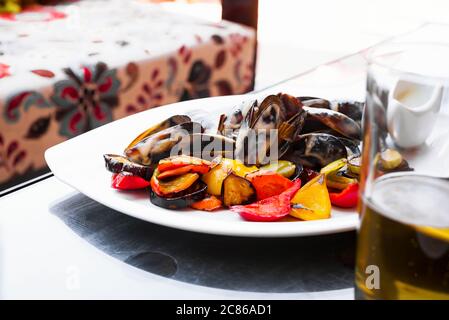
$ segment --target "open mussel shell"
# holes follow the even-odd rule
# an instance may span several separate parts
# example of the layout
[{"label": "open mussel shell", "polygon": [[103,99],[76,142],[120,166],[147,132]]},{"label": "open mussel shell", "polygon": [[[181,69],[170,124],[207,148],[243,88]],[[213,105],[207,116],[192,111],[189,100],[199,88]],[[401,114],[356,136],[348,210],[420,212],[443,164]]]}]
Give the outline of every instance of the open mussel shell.
[{"label": "open mussel shell", "polygon": [[338,137],[338,138],[345,146],[347,151],[348,157],[348,159],[356,158],[361,156],[360,144],[357,140],[353,140],[341,137]]},{"label": "open mussel shell", "polygon": [[357,122],[345,115],[339,112],[335,111],[329,109],[321,108],[308,107],[304,106],[304,110],[306,111],[308,116],[306,120],[306,125],[309,120],[317,121],[326,126],[334,130],[344,136],[351,139],[360,140],[361,138],[361,130],[360,126]]},{"label": "open mussel shell", "polygon": [[243,101],[243,102],[233,108],[230,114],[222,114],[220,117],[217,132],[222,135],[227,136],[225,137],[235,138],[240,128],[242,123],[246,117],[249,111],[257,107],[259,101],[252,99]]},{"label": "open mussel shell", "polygon": [[342,100],[342,99],[330,101],[322,98],[303,96],[305,97],[298,97],[304,106],[308,107],[329,109],[343,114],[360,124],[361,120],[363,116],[364,106],[365,106],[364,102],[349,100]]},{"label": "open mussel shell", "polygon": [[235,141],[231,138],[226,137],[221,135],[205,133],[194,133],[183,137],[179,143],[176,147],[180,153],[210,161],[211,161],[219,156],[227,158],[233,158],[235,146]]},{"label": "open mussel shell", "polygon": [[283,158],[293,162],[298,162],[307,167],[315,169],[319,169],[336,160],[343,158],[347,158],[347,151],[345,145],[336,137],[332,135],[321,133],[308,133],[310,134],[301,135],[293,145],[288,155]]},{"label": "open mussel shell", "polygon": [[363,102],[348,100],[335,100],[333,101],[332,102],[332,109],[339,112],[344,114],[358,123],[360,123],[362,119],[365,104]]},{"label": "open mussel shell", "polygon": [[171,197],[162,197],[158,195],[150,189],[150,201],[154,204],[160,207],[168,209],[178,209],[185,208],[191,206],[195,202],[202,200],[206,195],[207,185],[201,181],[198,181],[191,186],[187,189],[181,192],[173,194]]},{"label": "open mussel shell", "polygon": [[302,111],[302,107],[303,105],[301,101],[298,98],[288,94],[282,93],[278,93],[277,97],[278,96],[281,100],[283,105],[283,107],[285,114],[285,119],[289,119],[294,116],[299,112]]},{"label": "open mussel shell", "polygon": [[147,166],[132,162],[124,156],[112,154],[104,154],[105,165],[107,170],[113,173],[119,173],[124,171],[143,178],[146,180],[150,180],[153,173],[153,166]]},{"label": "open mussel shell", "polygon": [[140,134],[130,143],[126,149],[130,149],[131,148],[144,139],[156,133],[166,129],[183,123],[190,122],[191,122],[191,120],[189,116],[185,115],[174,115],[159,123],[151,127]]},{"label": "open mussel shell", "polygon": [[273,129],[277,129],[282,122],[286,120],[286,115],[283,106],[282,101],[279,96],[275,95],[269,95],[264,99],[258,107],[252,108],[252,112],[248,112],[248,118],[247,120],[250,128],[258,130],[264,129],[267,130]]},{"label": "open mussel shell", "polygon": [[302,104],[307,107],[320,108],[330,109],[331,108],[331,104],[329,100],[324,99],[316,97],[304,96],[300,96],[302,97],[298,97]]},{"label": "open mussel shell", "polygon": [[158,163],[158,161],[171,155],[175,152],[174,147],[181,141],[183,137],[195,133],[203,133],[203,128],[199,123],[193,122],[186,122],[158,132],[143,139],[131,148],[125,150],[125,155],[132,161],[144,165],[150,165]]},{"label": "open mussel shell", "polygon": [[279,129],[280,125],[285,122],[285,111],[281,99],[276,95],[268,95],[259,106],[255,106],[249,110],[244,121],[242,123],[236,138],[235,157],[239,159],[248,165],[264,165],[270,161],[268,156],[273,143],[273,139],[278,139],[278,135],[271,130]]}]

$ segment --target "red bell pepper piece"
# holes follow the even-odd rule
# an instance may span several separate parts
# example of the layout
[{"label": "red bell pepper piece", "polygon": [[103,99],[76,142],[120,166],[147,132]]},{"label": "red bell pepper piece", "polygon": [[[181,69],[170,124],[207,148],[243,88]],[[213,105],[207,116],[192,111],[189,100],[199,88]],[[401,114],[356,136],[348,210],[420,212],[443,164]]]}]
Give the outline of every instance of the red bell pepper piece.
[{"label": "red bell pepper piece", "polygon": [[302,180],[298,179],[294,181],[292,186],[280,194],[275,196],[270,197],[248,205],[237,205],[231,207],[231,211],[239,213],[243,219],[251,221],[263,221],[265,222],[278,220],[290,213],[291,207],[290,202],[292,198],[300,188]]},{"label": "red bell pepper piece", "polygon": [[162,173],[166,171],[173,170],[189,165],[198,167],[196,169],[198,173],[207,173],[214,164],[212,162],[198,158],[182,155],[181,156],[177,156],[165,159],[161,159],[157,167],[158,171]]},{"label": "red bell pepper piece", "polygon": [[336,206],[344,208],[352,208],[356,207],[358,202],[358,198],[359,184],[357,183],[353,183],[348,185],[345,189],[338,193],[329,193],[331,203]]},{"label": "red bell pepper piece", "polygon": [[139,176],[137,176],[127,172],[121,172],[112,175],[112,184],[111,184],[113,188],[123,190],[129,190],[142,189],[148,187],[150,184],[150,182],[146,180]]},{"label": "red bell pepper piece", "polygon": [[262,200],[280,194],[289,188],[293,186],[293,182],[287,178],[279,174],[271,172],[264,173],[257,173],[253,175],[250,179],[251,183],[256,190],[257,196],[257,200]]},{"label": "red bell pepper piece", "polygon": [[171,177],[177,176],[190,172],[196,173],[203,174],[207,173],[209,170],[209,166],[205,165],[186,165],[172,169],[167,170],[163,172],[158,175],[158,179],[163,180],[168,178]]}]

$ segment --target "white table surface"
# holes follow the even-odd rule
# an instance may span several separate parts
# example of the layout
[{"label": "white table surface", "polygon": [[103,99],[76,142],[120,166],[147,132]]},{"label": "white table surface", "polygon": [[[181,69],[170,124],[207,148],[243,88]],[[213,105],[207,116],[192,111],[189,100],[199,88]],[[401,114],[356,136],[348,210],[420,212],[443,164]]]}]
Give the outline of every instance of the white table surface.
[{"label": "white table surface", "polygon": [[215,289],[186,283],[173,280],[140,270],[109,256],[80,237],[57,217],[49,211],[51,207],[76,193],[72,188],[52,177],[3,197],[0,201],[0,277],[0,298],[5,299],[154,299],[324,299],[353,299],[353,288],[327,291],[292,293],[262,293]]}]

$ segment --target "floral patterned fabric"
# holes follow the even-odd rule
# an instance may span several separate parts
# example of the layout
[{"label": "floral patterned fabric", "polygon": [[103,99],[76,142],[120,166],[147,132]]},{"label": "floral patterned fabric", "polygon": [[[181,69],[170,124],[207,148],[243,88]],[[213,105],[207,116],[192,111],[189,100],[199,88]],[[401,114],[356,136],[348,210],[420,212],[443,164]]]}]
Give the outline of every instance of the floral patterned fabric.
[{"label": "floral patterned fabric", "polygon": [[24,175],[31,175],[45,167],[44,152],[48,147],[116,119],[151,108],[178,101],[211,96],[244,93],[251,89],[253,76],[253,64],[255,37],[254,30],[224,21],[216,24],[163,11],[157,5],[136,1],[113,1],[81,1],[53,7],[33,7],[19,14],[0,14],[0,185]]}]

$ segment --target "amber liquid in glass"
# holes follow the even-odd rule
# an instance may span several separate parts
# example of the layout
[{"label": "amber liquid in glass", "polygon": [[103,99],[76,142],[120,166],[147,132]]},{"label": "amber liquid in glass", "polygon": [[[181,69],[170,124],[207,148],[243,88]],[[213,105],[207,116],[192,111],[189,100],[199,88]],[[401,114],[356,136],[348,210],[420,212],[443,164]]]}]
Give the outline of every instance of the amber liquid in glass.
[{"label": "amber liquid in glass", "polygon": [[358,237],[356,264],[356,299],[449,299],[449,181],[442,179],[405,175],[396,177],[384,177],[373,184],[371,195],[369,199],[362,199],[361,213],[362,219]]}]

